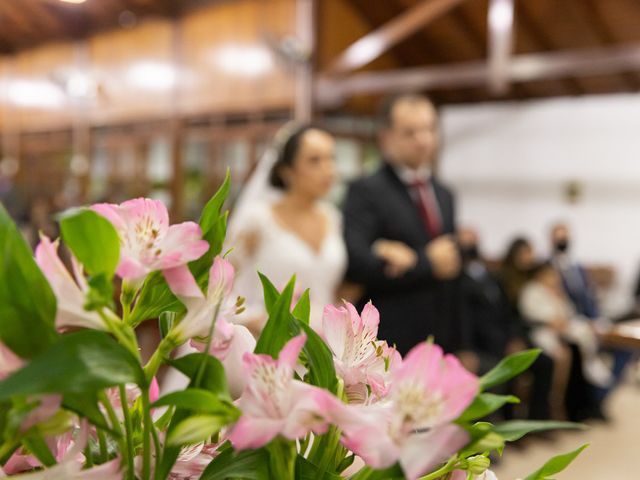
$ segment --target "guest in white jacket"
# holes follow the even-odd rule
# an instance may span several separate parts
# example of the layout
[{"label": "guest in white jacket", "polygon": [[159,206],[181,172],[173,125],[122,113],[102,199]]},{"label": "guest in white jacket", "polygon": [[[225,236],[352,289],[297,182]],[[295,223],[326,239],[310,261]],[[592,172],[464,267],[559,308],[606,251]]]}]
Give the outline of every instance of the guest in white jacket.
[{"label": "guest in white jacket", "polygon": [[563,404],[571,363],[571,351],[567,344],[575,344],[579,349],[582,356],[582,368],[585,379],[596,387],[608,387],[612,381],[612,374],[598,355],[598,339],[591,323],[586,317],[578,315],[563,288],[561,277],[550,263],[545,262],[534,268],[530,280],[521,293],[519,303],[521,314],[531,326],[531,341],[554,359],[554,396],[551,400],[552,405],[557,407]]}]

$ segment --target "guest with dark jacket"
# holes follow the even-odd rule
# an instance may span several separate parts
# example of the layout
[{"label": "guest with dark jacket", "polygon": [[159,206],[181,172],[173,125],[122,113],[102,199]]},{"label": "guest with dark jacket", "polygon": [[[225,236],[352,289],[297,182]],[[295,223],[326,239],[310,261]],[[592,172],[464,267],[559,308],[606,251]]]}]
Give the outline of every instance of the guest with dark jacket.
[{"label": "guest with dark jacket", "polygon": [[[495,274],[490,271],[480,252],[478,236],[475,230],[468,228],[461,228],[458,232],[458,238],[463,264],[463,295],[465,310],[471,325],[473,348],[480,361],[480,374],[485,373],[496,365],[504,356],[532,347],[521,318],[516,314]],[[546,419],[550,417],[549,396],[553,363],[549,357],[542,354],[530,369],[532,380],[531,392],[525,403],[528,407],[527,416],[532,419]],[[504,414],[512,415],[509,408]],[[513,383],[509,388],[516,388]]]}]

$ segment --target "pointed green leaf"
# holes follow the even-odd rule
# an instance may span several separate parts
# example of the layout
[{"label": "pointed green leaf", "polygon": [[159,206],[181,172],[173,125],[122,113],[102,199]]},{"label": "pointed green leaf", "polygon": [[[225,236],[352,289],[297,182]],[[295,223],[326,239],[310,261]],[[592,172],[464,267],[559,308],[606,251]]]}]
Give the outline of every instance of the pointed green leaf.
[{"label": "pointed green leaf", "polygon": [[189,444],[195,444],[205,440],[219,432],[221,428],[233,421],[223,415],[200,414],[202,415],[193,415],[186,418],[176,425],[167,435],[167,444],[173,447],[181,446]]},{"label": "pointed green leaf", "polygon": [[473,402],[463,413],[458,420],[460,422],[466,422],[478,419],[484,417],[497,410],[508,403],[519,403],[519,399],[514,396],[497,395],[489,393],[482,393],[476,397]]},{"label": "pointed green leaf", "polygon": [[152,272],[146,279],[143,285],[133,310],[129,318],[129,322],[132,326],[136,326],[143,321],[148,319],[157,318],[163,313],[169,311],[179,314],[185,311],[185,307],[175,296],[169,288],[161,272]]},{"label": "pointed green leaf", "polygon": [[587,427],[582,424],[570,422],[546,421],[537,421],[515,420],[501,423],[494,426],[493,431],[503,436],[506,441],[516,441],[529,433],[542,431],[562,429],[572,429],[583,430]]},{"label": "pointed green leaf", "polygon": [[480,378],[480,385],[481,391],[485,391],[490,388],[497,385],[502,384],[521,373],[530,367],[540,354],[541,350],[537,349],[532,349],[516,353],[505,358],[494,368]]},{"label": "pointed green leaf", "polygon": [[48,282],[36,264],[31,251],[15,225],[2,205],[0,205],[0,340],[22,358],[31,358],[49,347],[57,338],[54,322],[56,311],[56,300]]},{"label": "pointed green leaf", "polygon": [[257,342],[255,353],[264,353],[276,358],[284,345],[291,337],[289,326],[291,317],[290,309],[295,285],[295,276],[290,280],[285,288],[278,298],[269,314],[268,320]]},{"label": "pointed green leaf", "polygon": [[176,316],[175,312],[164,312],[160,314],[159,321],[159,329],[161,338],[165,338],[168,333],[174,325]]},{"label": "pointed green leaf", "polygon": [[146,383],[143,371],[136,358],[127,350],[121,346],[106,333],[92,330],[86,330],[65,335],[56,343],[47,350],[36,357],[27,365],[14,373],[0,384],[0,399],[8,398],[14,395],[27,395],[43,393],[77,393],[90,392],[125,383],[135,383],[142,386]]},{"label": "pointed green leaf", "polygon": [[113,276],[119,262],[120,252],[120,242],[118,234],[112,224],[104,217],[91,210],[82,208],[64,213],[61,218],[60,225],[63,240],[79,261],[90,275],[106,274],[109,278]]},{"label": "pointed green leaf", "polygon": [[230,448],[226,448],[207,466],[199,480],[225,480],[233,478],[248,480],[273,480],[269,471],[269,455],[265,448],[237,452]]},{"label": "pointed green leaf", "polygon": [[[198,388],[210,391],[220,398],[230,398],[227,383],[225,371],[223,366],[218,359],[209,355],[202,353],[194,353],[169,361],[169,364],[190,378],[191,380],[190,386],[193,388]],[[203,361],[205,361],[205,366],[203,374],[199,384],[195,384],[195,378],[200,367]]]},{"label": "pointed green leaf", "polygon": [[565,469],[583,450],[589,446],[587,443],[579,448],[569,453],[556,456],[549,460],[545,465],[535,472],[527,476],[524,480],[545,480],[550,479],[550,476],[559,473]]},{"label": "pointed green leaf", "polygon": [[220,399],[216,394],[204,389],[189,388],[183,391],[173,392],[158,399],[152,406],[153,408],[172,405],[184,409],[200,413],[209,414],[226,415],[230,417],[239,417],[240,411],[227,399]]},{"label": "pointed green leaf", "polygon": [[280,294],[274,285],[270,281],[266,276],[259,272],[258,273],[263,289],[263,295],[265,304],[265,308],[268,313],[270,313],[274,306]]},{"label": "pointed green leaf", "polygon": [[309,325],[310,321],[310,302],[309,289],[306,289],[301,296],[292,313],[295,318],[299,320],[308,325]]},{"label": "pointed green leaf", "polygon": [[294,330],[293,334],[296,335],[301,331],[305,332],[307,336],[307,340],[303,348],[303,352],[308,368],[308,382],[312,384],[328,390],[333,393],[337,393],[337,378],[331,351],[318,334],[307,324],[297,319],[293,319],[294,325]]},{"label": "pointed green leaf", "polygon": [[295,480],[341,480],[342,478],[340,475],[329,472],[321,472],[320,468],[299,454],[296,458],[296,471]]},{"label": "pointed green leaf", "polygon": [[230,190],[230,172],[228,168],[224,180],[218,190],[203,208],[199,222],[204,234],[210,231],[219,217],[222,208]]}]

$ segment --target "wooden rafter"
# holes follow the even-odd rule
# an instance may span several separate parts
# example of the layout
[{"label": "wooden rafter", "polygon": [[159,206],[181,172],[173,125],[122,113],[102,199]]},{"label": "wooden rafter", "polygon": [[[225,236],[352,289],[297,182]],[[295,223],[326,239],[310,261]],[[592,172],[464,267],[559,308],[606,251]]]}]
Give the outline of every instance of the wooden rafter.
[{"label": "wooden rafter", "polygon": [[367,64],[431,22],[447,12],[465,0],[422,0],[413,7],[404,11],[399,15],[372,32],[359,39],[342,53],[329,68],[329,74],[343,74],[357,69]]},{"label": "wooden rafter", "polygon": [[[405,89],[412,90],[434,89],[446,87],[466,88],[485,84],[489,71],[488,64],[482,60],[442,66],[403,69],[393,71],[357,73],[343,79],[327,77],[319,79],[317,93],[319,103],[334,107],[352,95],[380,93]],[[565,78],[569,75],[582,75],[586,76],[612,74],[622,71],[640,70],[640,44],[634,44],[621,47],[566,51],[515,55],[509,64],[508,75],[512,81],[526,82],[540,80]]]},{"label": "wooden rafter", "polygon": [[[551,51],[556,50],[555,46],[531,19],[526,7],[527,2],[520,1],[518,2],[517,19],[519,26],[523,28],[536,43],[544,50]],[[573,94],[583,94],[585,91],[581,84],[573,77],[569,77],[562,80],[562,84]]]},{"label": "wooden rafter", "polygon": [[[604,22],[600,4],[591,0],[583,0],[582,7],[585,15],[590,26],[603,45],[609,45],[616,44],[617,40],[611,28]],[[628,72],[622,72],[620,76],[629,89],[634,91],[640,89],[640,80],[638,76]]]}]

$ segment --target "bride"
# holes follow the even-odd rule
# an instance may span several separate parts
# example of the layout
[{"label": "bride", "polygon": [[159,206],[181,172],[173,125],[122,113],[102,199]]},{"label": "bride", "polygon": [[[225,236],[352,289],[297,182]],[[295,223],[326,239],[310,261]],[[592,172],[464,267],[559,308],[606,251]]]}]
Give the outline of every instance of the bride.
[{"label": "bride", "polygon": [[313,125],[303,125],[286,134],[284,140],[276,138],[275,146],[264,155],[238,201],[230,220],[228,242],[233,249],[229,258],[236,268],[235,291],[245,297],[245,311],[235,321],[244,324],[257,335],[267,319],[258,272],[265,274],[277,288],[282,289],[292,276],[296,274],[296,294],[301,294],[304,289],[310,288],[311,326],[317,330],[321,325],[322,310],[325,305],[335,303],[338,289],[342,281],[347,262],[346,251],[342,236],[341,214],[333,205],[323,200],[333,186],[336,176],[334,153],[336,140],[326,131]]}]

